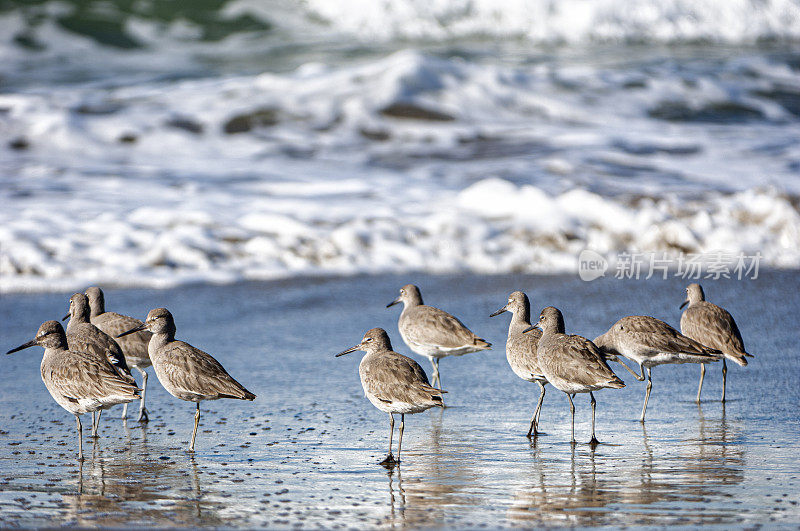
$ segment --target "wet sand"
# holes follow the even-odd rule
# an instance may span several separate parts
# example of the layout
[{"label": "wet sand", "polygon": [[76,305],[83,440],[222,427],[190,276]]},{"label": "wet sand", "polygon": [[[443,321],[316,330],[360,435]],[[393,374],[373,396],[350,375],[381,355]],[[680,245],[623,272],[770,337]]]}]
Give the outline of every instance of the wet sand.
[{"label": "wet sand", "polygon": [[[728,366],[728,404],[720,405],[721,366],[709,366],[701,406],[694,402],[699,371],[696,365],[655,367],[646,426],[638,422],[645,387],[617,365],[612,365],[628,387],[598,392],[597,434],[602,444],[593,450],[588,444],[590,413],[587,395],[576,398],[576,448],[569,444],[569,409],[565,396],[549,386],[541,418],[542,436],[532,443],[525,436],[539,387],[516,378],[503,355],[508,316],[488,318],[515,288],[529,293],[535,313],[546,304],[563,309],[568,332],[594,337],[624,314],[651,314],[678,326],[685,282],[680,279],[581,282],[576,276],[439,276],[417,275],[294,280],[224,286],[202,285],[165,290],[106,290],[107,309],[142,317],[151,307],[166,306],[175,314],[179,337],[215,355],[236,378],[259,396],[255,402],[204,402],[195,455],[186,454],[194,407],[164,392],[152,370],[148,395],[151,423],[142,426],[133,421],[137,407],[132,407],[126,425],[119,420],[121,406],[104,412],[99,442],[85,438],[86,462],[77,464],[74,419],[51,400],[39,377],[40,347],[3,357],[0,399],[0,526],[75,526],[364,527],[665,526],[716,525],[724,528],[800,524],[800,440],[798,331],[798,272],[762,272],[757,281],[704,281],[708,299],[729,309],[737,319],[749,351],[756,355],[748,367]],[[454,312],[473,330],[495,344],[495,350],[442,361],[441,370],[449,407],[407,417],[402,467],[390,472],[376,464],[386,453],[388,419],[364,399],[356,370],[361,353],[335,359],[332,355],[358,342],[368,327],[386,327],[398,352],[410,354],[397,333],[398,308],[383,308],[409,280],[419,284],[426,302]],[[3,295],[0,299],[0,334],[4,351],[30,339],[43,320],[63,317],[69,294]],[[417,358],[428,372],[428,360]]]}]

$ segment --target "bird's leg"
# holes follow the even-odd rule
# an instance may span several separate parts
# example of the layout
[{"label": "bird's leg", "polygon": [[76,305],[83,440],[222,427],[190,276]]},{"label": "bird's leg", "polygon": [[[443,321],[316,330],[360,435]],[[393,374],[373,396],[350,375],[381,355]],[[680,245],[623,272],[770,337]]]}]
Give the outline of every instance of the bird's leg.
[{"label": "bird's leg", "polygon": [[122,420],[125,421],[127,420],[127,413],[128,405],[126,402],[123,406],[123,411],[121,417]]},{"label": "bird's leg", "polygon": [[721,401],[723,404],[726,400],[726,384],[727,370],[726,361],[723,357],[722,372],[723,377],[722,394]]},{"label": "bird's leg", "polygon": [[147,387],[148,373],[143,369],[139,369],[142,375],[142,391],[141,395],[139,415],[137,419],[138,422],[148,422],[149,418],[147,410],[145,407],[146,387]]},{"label": "bird's leg", "polygon": [[196,404],[196,411],[195,415],[194,426],[192,436],[190,447],[190,451],[194,451],[195,440],[198,426],[200,417],[200,404],[198,401]]},{"label": "bird's leg", "polygon": [[436,362],[436,358],[431,357],[430,360],[432,365],[432,369],[431,384],[435,387],[437,386],[438,378],[438,368]]},{"label": "bird's leg", "polygon": [[531,422],[527,437],[531,439],[532,433],[534,436],[538,435],[538,418],[541,408],[544,397],[545,389],[543,384],[538,380],[537,381],[540,387],[540,393],[534,413]]},{"label": "bird's leg", "polygon": [[596,437],[595,432],[595,421],[596,401],[594,397],[592,392],[590,392],[590,401],[592,412],[592,436],[590,442],[591,446],[596,446],[599,442]]},{"label": "bird's leg", "polygon": [[570,404],[571,418],[571,434],[572,434],[571,438],[571,442],[573,445],[576,444],[575,436],[574,435],[574,418],[575,410],[572,398],[573,395],[567,393],[568,399]]},{"label": "bird's leg", "polygon": [[404,427],[404,414],[401,413],[401,422],[399,428],[399,432],[398,453],[396,463],[400,464],[400,458],[402,442]]},{"label": "bird's leg", "polygon": [[648,402],[652,386],[651,373],[651,369],[649,366],[647,369],[647,381],[646,392],[640,422],[644,423],[646,409]]},{"label": "bird's leg", "polygon": [[394,423],[394,417],[390,412],[390,428],[389,447],[389,451],[387,457],[382,461],[379,464],[386,466],[391,466],[395,462],[394,458],[392,454],[392,443]]},{"label": "bird's leg", "polygon": [[640,374],[638,374],[626,364],[622,360],[622,358],[618,356],[615,361],[619,363],[633,375],[638,381],[643,381],[645,378],[643,368],[640,363]]},{"label": "bird's leg", "polygon": [[545,393],[545,384],[541,382],[538,382],[541,389],[539,402],[538,407],[535,413],[536,417],[536,426],[538,430],[538,425],[540,420],[541,408],[543,401]]},{"label": "bird's leg", "polygon": [[93,422],[91,436],[93,438],[97,438],[99,437],[98,433],[101,414],[103,409],[99,409],[95,412],[97,413],[95,422]]},{"label": "bird's leg", "polygon": [[79,452],[78,459],[81,463],[84,459],[82,448],[82,424],[79,415],[75,415],[76,418],[79,443]]},{"label": "bird's leg", "polygon": [[699,405],[701,398],[701,392],[702,390],[705,373],[705,368],[706,370],[705,364],[701,364],[701,368],[700,377],[697,395],[696,401]]}]

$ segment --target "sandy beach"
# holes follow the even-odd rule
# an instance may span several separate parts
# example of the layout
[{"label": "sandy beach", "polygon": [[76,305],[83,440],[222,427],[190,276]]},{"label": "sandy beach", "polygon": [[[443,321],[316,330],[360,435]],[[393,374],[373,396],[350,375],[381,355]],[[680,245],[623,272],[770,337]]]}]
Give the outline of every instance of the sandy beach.
[{"label": "sandy beach", "polygon": [[[514,376],[503,355],[508,318],[488,318],[515,288],[529,293],[535,313],[546,304],[562,308],[568,332],[594,337],[624,314],[651,314],[677,326],[685,281],[601,279],[584,283],[575,275],[433,276],[429,275],[371,276],[188,286],[164,290],[106,290],[107,308],[142,318],[151,307],[166,306],[174,313],[179,337],[215,355],[235,377],[259,396],[255,402],[204,402],[195,455],[185,453],[192,426],[193,406],[169,396],[152,373],[147,397],[151,421],[146,425],[120,421],[121,406],[104,412],[99,441],[85,437],[86,462],[77,464],[74,420],[49,398],[39,377],[40,348],[4,357],[0,413],[0,525],[7,527],[94,526],[339,527],[696,526],[740,527],[800,524],[798,465],[798,327],[797,272],[762,271],[757,280],[705,282],[708,298],[728,308],[737,319],[749,351],[756,356],[747,367],[729,367],[727,404],[720,405],[721,367],[710,366],[701,405],[694,402],[699,369],[694,365],[656,367],[646,425],[637,422],[645,387],[617,365],[612,365],[628,387],[597,392],[599,447],[589,447],[589,397],[576,397],[578,447],[569,445],[569,408],[564,394],[549,388],[540,421],[544,434],[532,443],[524,436],[539,388]],[[427,302],[449,310],[496,346],[492,351],[442,361],[441,370],[449,407],[406,417],[403,464],[391,472],[376,464],[386,452],[387,418],[365,400],[357,375],[358,354],[336,359],[333,354],[358,342],[367,328],[383,326],[393,339],[395,350],[409,355],[396,330],[397,308],[383,308],[409,280],[418,283]],[[6,294],[0,300],[0,332],[5,350],[30,339],[41,321],[63,316],[70,293]]]}]

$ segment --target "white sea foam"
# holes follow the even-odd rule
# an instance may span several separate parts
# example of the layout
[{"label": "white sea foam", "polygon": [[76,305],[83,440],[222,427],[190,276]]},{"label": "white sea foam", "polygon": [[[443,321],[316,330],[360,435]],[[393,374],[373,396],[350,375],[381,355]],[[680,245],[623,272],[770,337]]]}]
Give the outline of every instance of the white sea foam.
[{"label": "white sea foam", "polygon": [[765,266],[800,267],[800,216],[797,209],[800,132],[790,96],[800,84],[798,71],[756,55],[734,54],[708,62],[645,62],[639,67],[556,61],[502,65],[443,58],[409,50],[351,65],[309,64],[288,73],[137,84],[110,90],[87,86],[33,89],[0,95],[3,118],[0,136],[3,146],[0,224],[0,291],[79,288],[90,283],[162,286],[199,280],[217,282],[302,275],[425,270],[487,272],[574,270],[576,257],[586,247],[609,256],[622,250],[685,252],[762,252]]},{"label": "white sea foam", "polygon": [[409,39],[450,39],[471,36],[520,37],[539,42],[639,41],[654,42],[716,41],[738,43],[754,42],[765,39],[800,39],[800,4],[792,0],[696,0],[689,2],[681,0],[509,0],[397,0],[376,2],[371,0],[307,0],[305,4],[310,13],[327,21],[337,29],[368,40]]}]

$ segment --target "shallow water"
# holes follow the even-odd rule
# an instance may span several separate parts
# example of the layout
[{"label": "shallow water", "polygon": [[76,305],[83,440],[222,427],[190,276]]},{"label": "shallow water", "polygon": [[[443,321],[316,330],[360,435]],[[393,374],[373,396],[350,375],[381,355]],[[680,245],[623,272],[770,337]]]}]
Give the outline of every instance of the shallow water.
[{"label": "shallow water", "polygon": [[[186,454],[194,407],[165,393],[152,372],[148,394],[151,423],[119,422],[120,407],[105,412],[98,443],[85,438],[86,462],[77,465],[74,420],[49,398],[38,376],[41,348],[4,357],[0,415],[0,526],[166,526],[287,527],[420,526],[445,527],[717,525],[721,527],[800,523],[798,415],[797,298],[798,272],[762,272],[757,280],[705,282],[708,298],[727,307],[736,316],[749,350],[756,356],[746,368],[729,367],[728,404],[720,405],[720,367],[710,367],[700,407],[694,401],[699,369],[694,365],[656,367],[646,426],[637,422],[645,387],[614,365],[629,387],[598,392],[597,432],[602,444],[593,450],[588,444],[590,412],[586,395],[576,398],[577,448],[569,445],[569,410],[563,394],[549,387],[541,418],[542,435],[534,443],[524,437],[539,388],[517,378],[507,366],[503,352],[508,316],[488,318],[514,288],[528,291],[534,310],[553,303],[564,310],[568,331],[594,337],[624,314],[650,313],[677,325],[684,280],[643,281],[603,279],[585,284],[573,276],[391,276],[187,286],[170,290],[107,290],[108,309],[143,317],[150,307],[168,306],[177,318],[178,336],[214,354],[234,376],[259,396],[254,403],[224,401],[203,403],[196,454]],[[386,327],[398,351],[409,354],[396,331],[397,308],[383,309],[404,282],[417,281],[427,302],[455,312],[470,327],[497,346],[493,351],[442,361],[441,368],[449,408],[408,416],[402,466],[390,472],[377,464],[386,452],[388,420],[364,399],[356,371],[360,353],[336,359],[332,355],[358,342],[370,326]],[[41,321],[63,315],[69,294],[4,295],[0,301],[0,326],[3,349],[28,341]]]}]

